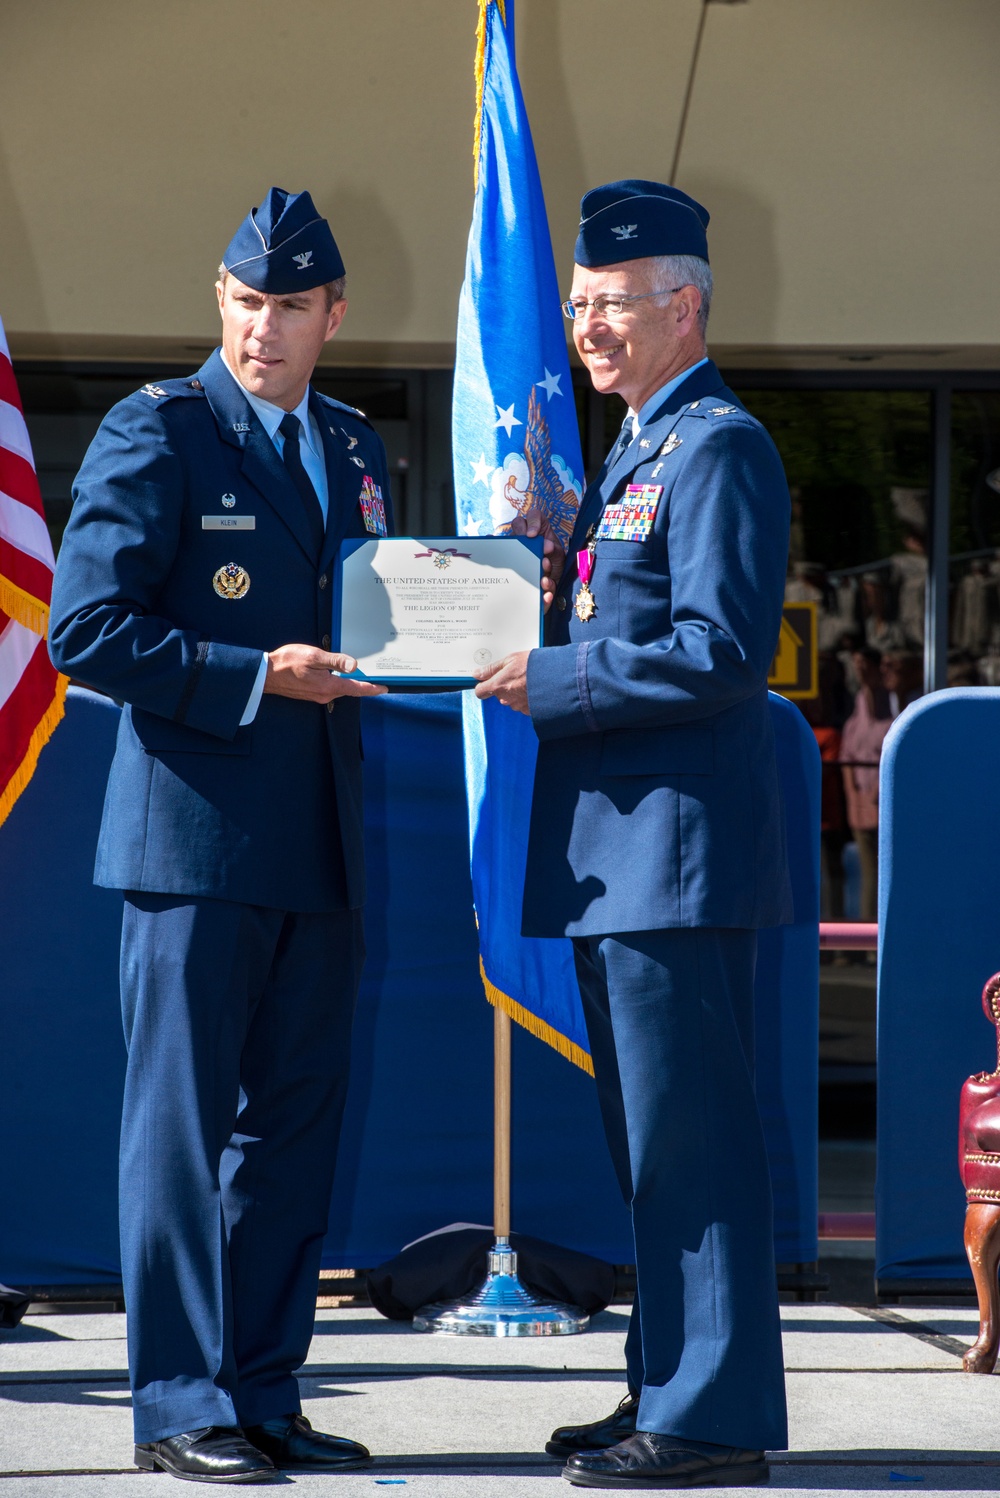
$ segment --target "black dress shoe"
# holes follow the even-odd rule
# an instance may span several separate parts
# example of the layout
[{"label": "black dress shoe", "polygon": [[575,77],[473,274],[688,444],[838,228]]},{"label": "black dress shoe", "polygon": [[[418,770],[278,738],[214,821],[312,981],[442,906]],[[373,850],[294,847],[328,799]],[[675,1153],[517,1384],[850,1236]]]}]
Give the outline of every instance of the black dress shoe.
[{"label": "black dress shoe", "polygon": [[613,1446],[635,1433],[637,1412],[639,1401],[638,1396],[627,1394],[612,1414],[599,1421],[584,1425],[560,1427],[555,1430],[545,1446],[546,1453],[558,1457],[568,1457],[577,1452],[601,1451]]},{"label": "black dress shoe", "polygon": [[366,1447],[350,1440],[313,1431],[309,1421],[299,1413],[272,1418],[260,1424],[245,1427],[247,1438],[279,1468],[336,1471],[348,1471],[368,1465],[372,1457]]},{"label": "black dress shoe", "polygon": [[251,1443],[240,1429],[215,1426],[178,1434],[161,1440],[136,1445],[134,1451],[135,1465],[143,1470],[161,1470],[181,1479],[208,1482],[246,1482],[262,1480],[274,1475],[275,1467],[271,1460]]},{"label": "black dress shoe", "polygon": [[602,1452],[577,1452],[565,1465],[562,1475],[575,1485],[597,1487],[642,1488],[675,1488],[705,1485],[736,1486],[768,1481],[769,1471],[763,1451],[698,1443],[670,1435],[639,1431],[619,1444]]}]

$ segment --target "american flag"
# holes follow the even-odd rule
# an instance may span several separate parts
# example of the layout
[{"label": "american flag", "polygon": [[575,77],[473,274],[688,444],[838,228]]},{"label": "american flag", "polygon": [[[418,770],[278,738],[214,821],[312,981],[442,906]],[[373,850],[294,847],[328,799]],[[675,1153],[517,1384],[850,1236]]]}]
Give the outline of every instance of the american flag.
[{"label": "american flag", "polygon": [[28,434],[3,327],[0,320],[0,824],[33,774],[39,755],[62,716],[67,682],[50,664],[45,643],[48,622],[54,559]]}]

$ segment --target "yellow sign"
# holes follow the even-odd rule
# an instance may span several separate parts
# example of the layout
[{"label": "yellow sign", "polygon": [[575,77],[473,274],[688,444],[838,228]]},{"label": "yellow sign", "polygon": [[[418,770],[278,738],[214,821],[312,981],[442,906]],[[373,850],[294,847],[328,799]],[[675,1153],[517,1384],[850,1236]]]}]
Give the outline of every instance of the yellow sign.
[{"label": "yellow sign", "polygon": [[786,602],[784,606],[778,644],[768,677],[768,687],[791,700],[815,698],[818,694],[817,606],[815,602]]}]

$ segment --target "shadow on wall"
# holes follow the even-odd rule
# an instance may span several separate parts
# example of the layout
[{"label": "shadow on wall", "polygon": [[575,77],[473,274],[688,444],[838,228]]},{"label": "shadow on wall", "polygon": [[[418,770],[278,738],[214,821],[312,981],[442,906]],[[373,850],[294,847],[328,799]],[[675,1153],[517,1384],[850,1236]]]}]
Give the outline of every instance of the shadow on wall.
[{"label": "shadow on wall", "polygon": [[[348,281],[347,296],[365,307],[366,320],[376,321],[379,336],[390,340],[402,336],[414,310],[414,276],[411,255],[397,223],[390,215],[375,192],[351,185],[317,190],[316,201],[327,214],[345,264]],[[349,311],[344,336],[351,338]],[[372,268],[378,266],[377,282]]]},{"label": "shadow on wall", "polygon": [[709,209],[711,220],[708,232],[710,253],[715,282],[712,319],[709,326],[709,343],[714,336],[727,344],[766,344],[776,340],[781,284],[773,208],[748,192],[743,185],[701,173],[686,174],[682,161],[677,185]]},{"label": "shadow on wall", "polygon": [[[0,223],[3,227],[3,256],[0,262],[0,316],[4,317],[6,326],[21,331],[47,331],[48,323],[41,283],[26,223],[15,192],[3,139],[0,136]],[[13,302],[13,286],[17,286],[17,301]]]},{"label": "shadow on wall", "polygon": [[580,197],[593,184],[586,181],[586,168],[570,102],[570,85],[566,75],[566,49],[562,42],[570,5],[564,0],[545,0],[517,12],[517,49],[519,72],[546,197],[546,205],[560,288],[567,287],[572,268],[572,252],[577,230]]}]

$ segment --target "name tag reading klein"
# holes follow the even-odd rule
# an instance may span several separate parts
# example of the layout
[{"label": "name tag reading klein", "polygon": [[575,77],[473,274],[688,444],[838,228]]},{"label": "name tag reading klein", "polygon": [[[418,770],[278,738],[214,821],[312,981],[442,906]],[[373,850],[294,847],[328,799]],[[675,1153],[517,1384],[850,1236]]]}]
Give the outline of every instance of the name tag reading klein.
[{"label": "name tag reading klein", "polygon": [[213,531],[244,530],[255,530],[256,517],[252,515],[202,515],[202,529]]}]

